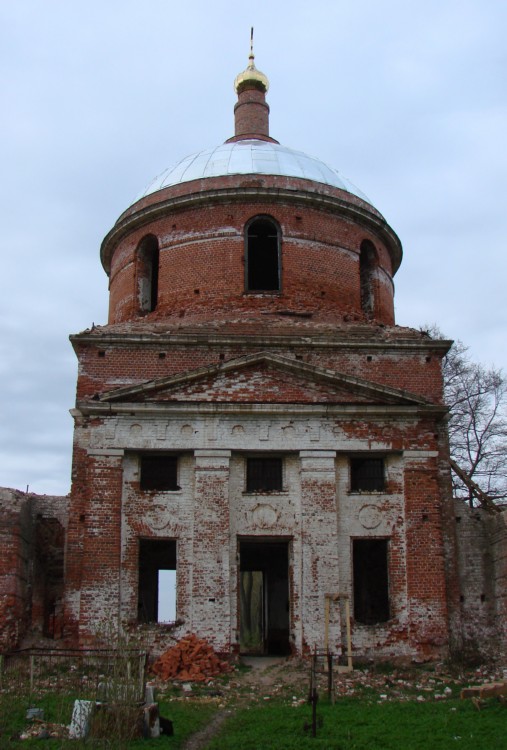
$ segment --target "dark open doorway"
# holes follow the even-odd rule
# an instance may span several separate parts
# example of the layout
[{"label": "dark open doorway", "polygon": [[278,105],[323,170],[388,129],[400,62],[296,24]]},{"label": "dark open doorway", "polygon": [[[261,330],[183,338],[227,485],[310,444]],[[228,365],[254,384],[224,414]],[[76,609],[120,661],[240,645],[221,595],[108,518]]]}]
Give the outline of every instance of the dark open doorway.
[{"label": "dark open doorway", "polygon": [[288,541],[270,540],[239,540],[240,567],[239,580],[240,598],[239,605],[240,623],[240,653],[263,655],[285,655],[290,653],[289,636],[289,606]]},{"label": "dark open doorway", "polygon": [[[175,584],[176,562],[176,541],[163,539],[139,539],[139,578],[138,601],[138,620],[145,623],[176,619],[175,612]],[[166,612],[174,613],[167,617]],[[168,586],[172,589],[167,591]]]},{"label": "dark open doorway", "polygon": [[387,621],[390,617],[389,596],[388,565],[388,539],[354,539],[352,548],[353,556],[354,617],[357,622],[369,625]]}]

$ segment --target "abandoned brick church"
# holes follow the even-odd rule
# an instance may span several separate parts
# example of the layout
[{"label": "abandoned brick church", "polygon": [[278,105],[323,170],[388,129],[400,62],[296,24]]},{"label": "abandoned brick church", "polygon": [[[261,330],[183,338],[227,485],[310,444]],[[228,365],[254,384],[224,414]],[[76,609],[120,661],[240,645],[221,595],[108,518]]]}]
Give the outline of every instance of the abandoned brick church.
[{"label": "abandoned brick church", "polygon": [[[67,644],[88,645],[107,622],[140,629],[151,646],[164,647],[166,637],[195,632],[222,652],[304,654],[315,647],[344,652],[349,634],[352,653],[360,657],[429,659],[487,641],[491,648],[505,648],[505,514],[492,517],[452,501],[440,362],[451,343],[395,324],[393,278],[403,258],[399,237],[365,196],[320,160],[282,146],[269,134],[268,79],[254,65],[253,52],[246,70],[236,77],[235,134],[220,146],[187,157],[153,181],[138,200],[122,214],[101,245],[101,261],[110,281],[109,323],[70,337],[79,362],[71,495],[62,499],[1,490],[0,645],[12,649],[33,633]],[[161,571],[176,571],[176,625],[160,623]]]}]

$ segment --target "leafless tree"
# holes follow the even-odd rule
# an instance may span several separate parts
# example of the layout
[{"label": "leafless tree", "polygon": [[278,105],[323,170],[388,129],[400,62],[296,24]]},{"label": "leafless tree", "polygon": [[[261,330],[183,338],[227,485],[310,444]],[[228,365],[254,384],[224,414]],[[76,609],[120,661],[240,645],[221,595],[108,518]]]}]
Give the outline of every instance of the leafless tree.
[{"label": "leafless tree", "polygon": [[[449,437],[451,458],[490,499],[497,502],[507,500],[507,383],[501,371],[495,368],[487,368],[472,361],[468,354],[468,347],[456,340],[443,361],[444,397],[449,409]],[[454,470],[452,474],[454,495],[474,505],[474,490]],[[433,326],[429,332],[433,338],[443,338],[437,328]]]}]

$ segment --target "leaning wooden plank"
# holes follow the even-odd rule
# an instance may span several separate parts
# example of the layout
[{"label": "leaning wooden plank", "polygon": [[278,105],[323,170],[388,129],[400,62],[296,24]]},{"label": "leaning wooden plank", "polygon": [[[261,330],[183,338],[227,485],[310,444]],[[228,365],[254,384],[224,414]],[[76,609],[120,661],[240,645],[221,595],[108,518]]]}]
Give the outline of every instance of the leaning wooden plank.
[{"label": "leaning wooden plank", "polygon": [[500,682],[496,683],[486,683],[482,685],[462,689],[459,696],[463,699],[471,698],[474,699],[483,699],[491,697],[507,696],[507,682]]}]

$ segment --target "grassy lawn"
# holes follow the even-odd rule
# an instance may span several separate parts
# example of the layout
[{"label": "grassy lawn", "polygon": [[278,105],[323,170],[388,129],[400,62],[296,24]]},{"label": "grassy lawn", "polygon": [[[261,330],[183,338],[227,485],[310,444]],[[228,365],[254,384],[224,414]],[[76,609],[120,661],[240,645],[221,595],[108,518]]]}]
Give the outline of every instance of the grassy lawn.
[{"label": "grassy lawn", "polygon": [[[297,750],[301,748],[322,748],[328,750],[438,750],[457,747],[461,750],[507,750],[507,708],[494,700],[486,702],[479,712],[470,701],[449,700],[431,701],[379,702],[371,697],[340,698],[333,706],[323,699],[318,705],[317,715],[320,721],[316,738],[311,737],[311,728],[305,729],[311,722],[311,707],[306,704],[290,705],[287,700],[276,700],[241,706],[225,723],[220,732],[207,746],[209,750]],[[154,740],[116,741],[111,736],[106,740],[85,741],[53,740],[20,740],[15,738],[26,725],[26,703],[21,696],[14,700],[4,695],[0,701],[0,750],[25,748],[35,745],[53,750],[84,747],[91,748],[140,748],[179,749],[190,735],[208,723],[217,711],[216,704],[192,700],[161,700],[161,714],[174,721],[175,735]],[[36,705],[44,708],[47,721],[69,723],[73,700],[45,696]]]},{"label": "grassy lawn", "polygon": [[489,702],[479,712],[471,702],[454,700],[435,702],[386,702],[380,703],[354,698],[345,698],[330,706],[323,701],[319,704],[317,714],[323,725],[317,729],[317,738],[312,738],[310,730],[304,731],[304,725],[311,723],[311,707],[304,705],[296,707],[272,704],[257,705],[239,711],[223,725],[221,733],[208,744],[208,750],[296,750],[300,748],[320,748],[329,750],[437,750],[452,748],[463,750],[507,750],[507,708],[493,701]]},{"label": "grassy lawn", "polygon": [[[407,670],[384,667],[361,671],[341,677],[337,684],[337,699],[334,705],[328,702],[325,689],[321,687],[317,713],[319,721],[316,739],[311,736],[312,708],[306,701],[308,685],[306,668],[298,671],[293,664],[280,665],[269,681],[248,680],[249,672],[244,668],[213,681],[209,685],[195,684],[190,688],[174,683],[163,687],[158,694],[161,715],[173,721],[175,735],[151,740],[118,739],[129,724],[127,715],[122,715],[100,735],[103,739],[72,740],[62,739],[20,739],[20,735],[30,727],[40,729],[40,725],[26,721],[27,707],[43,708],[47,727],[70,724],[76,690],[29,692],[22,682],[4,686],[0,693],[0,750],[19,750],[30,747],[42,747],[52,750],[86,749],[91,750],[140,749],[180,750],[190,736],[204,727],[222,710],[232,712],[206,747],[211,750],[296,750],[303,748],[334,750],[441,750],[449,748],[468,750],[507,750],[507,706],[493,699],[484,702],[479,712],[470,700],[458,700],[459,690],[464,685],[485,680],[482,672],[458,676],[429,667]],[[262,673],[265,679],[269,669]]]},{"label": "grassy lawn", "polygon": [[159,704],[161,715],[171,719],[174,725],[174,736],[168,737],[162,736],[158,739],[148,740],[143,739],[126,741],[119,741],[110,736],[105,740],[75,740],[47,739],[43,741],[36,738],[24,740],[18,739],[20,734],[31,723],[26,721],[26,710],[30,704],[44,709],[45,721],[57,724],[70,724],[74,697],[44,696],[32,703],[23,696],[10,696],[5,694],[0,696],[0,750],[17,750],[34,746],[54,750],[78,750],[82,747],[94,749],[146,748],[159,748],[159,750],[178,750],[189,736],[207,724],[216,712],[215,704],[161,700]]}]

